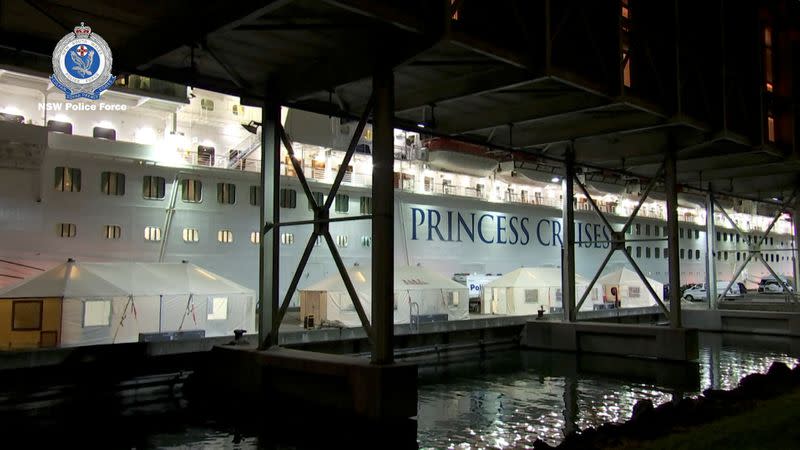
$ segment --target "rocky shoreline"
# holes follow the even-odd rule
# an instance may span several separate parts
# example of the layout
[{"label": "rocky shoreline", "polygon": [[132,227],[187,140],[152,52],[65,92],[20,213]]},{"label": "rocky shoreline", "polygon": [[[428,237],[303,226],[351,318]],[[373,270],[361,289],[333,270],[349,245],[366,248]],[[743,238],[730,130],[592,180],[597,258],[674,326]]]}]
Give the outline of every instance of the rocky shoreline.
[{"label": "rocky shoreline", "polygon": [[759,401],[771,399],[800,388],[800,364],[793,369],[780,362],[774,362],[766,374],[750,374],[741,379],[737,388],[729,391],[708,389],[696,397],[683,398],[676,402],[667,402],[655,407],[650,400],[640,400],[634,405],[631,419],[623,423],[607,423],[596,428],[590,427],[567,436],[558,446],[554,447],[541,440],[534,442],[534,449],[599,449],[626,446],[634,446],[638,442],[647,442],[693,427],[710,423],[725,417],[734,416],[753,409]]}]

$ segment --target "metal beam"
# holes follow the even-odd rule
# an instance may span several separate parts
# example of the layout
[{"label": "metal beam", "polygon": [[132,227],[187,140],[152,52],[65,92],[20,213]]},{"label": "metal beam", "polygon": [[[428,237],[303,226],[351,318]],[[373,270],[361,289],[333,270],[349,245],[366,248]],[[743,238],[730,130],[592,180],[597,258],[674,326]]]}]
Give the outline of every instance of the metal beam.
[{"label": "metal beam", "polygon": [[[323,235],[329,248],[330,252],[354,307],[370,342],[374,345],[375,339],[373,329],[365,312],[342,259],[328,230]],[[373,298],[373,311],[375,302]]]},{"label": "metal beam", "polygon": [[708,307],[711,308],[715,307],[717,297],[716,280],[716,260],[715,256],[716,252],[715,237],[715,216],[714,218],[715,202],[713,193],[709,192],[706,197],[706,274],[705,278]]},{"label": "metal beam", "polygon": [[373,350],[371,359],[374,364],[389,364],[393,362],[394,273],[394,184],[393,180],[394,162],[394,129],[393,125],[394,103],[394,76],[392,66],[380,56],[373,77],[373,95],[375,99],[373,126],[373,165],[372,202],[373,206],[372,241],[372,313],[374,332]]},{"label": "metal beam", "polygon": [[800,280],[798,279],[800,276],[800,208],[796,208],[792,211],[793,235],[793,250],[791,258],[793,263],[793,272],[795,285],[794,287],[795,294],[800,295]]},{"label": "metal beam", "polygon": [[[605,216],[603,212],[601,211],[583,183],[579,179],[575,179],[576,183],[586,197],[593,209],[601,220],[610,231],[615,231],[611,224]],[[624,232],[624,228],[622,231]]]},{"label": "metal beam", "polygon": [[624,254],[634,270],[637,274],[644,285],[658,305],[663,311],[667,317],[671,317],[670,311],[664,304],[657,293],[656,293],[646,277],[627,249],[623,249],[622,252]]},{"label": "metal beam", "polygon": [[[730,216],[722,205],[716,205],[716,208],[719,210],[734,229],[738,235],[743,237],[747,235],[742,232],[738,225]],[[712,210],[712,214],[713,212],[715,210]],[[711,195],[713,194],[708,194]]]},{"label": "metal beam", "polygon": [[136,40],[114,49],[115,61],[122,67],[133,69],[147,68],[153,61],[164,55],[182,47],[199,41],[210,33],[231,30],[246,22],[263,16],[287,5],[295,0],[241,0],[234,2],[208,3],[196,4],[197,8],[205,9],[192,11],[191,20],[187,20],[186,13],[183,9],[136,34]]},{"label": "metal beam", "polygon": [[650,192],[654,186],[659,176],[664,168],[664,163],[653,176],[648,183],[645,190],[642,194],[633,211],[627,220],[622,230],[624,233],[631,226],[635,218],[644,202],[647,198]]},{"label": "metal beam", "polygon": [[783,278],[778,275],[773,269],[763,256],[763,253],[758,253],[757,256],[770,273],[782,287],[785,294],[791,294],[791,291],[788,285],[788,283],[784,282]]},{"label": "metal beam", "polygon": [[292,166],[304,192],[308,201],[316,215],[319,211],[320,207],[316,202],[311,189],[306,178],[302,167],[296,157],[293,148],[293,143],[288,135],[282,125],[279,125],[280,138],[287,150]]},{"label": "metal beam", "polygon": [[717,296],[715,300],[717,303],[716,307],[726,293],[730,291],[731,288],[741,274],[741,273],[747,265],[757,253],[748,253],[748,256],[740,267],[736,271],[723,292]]},{"label": "metal beam", "polygon": [[563,321],[574,322],[576,318],[575,300],[576,296],[575,275],[575,231],[574,208],[574,182],[575,178],[574,155],[571,145],[567,150],[565,168],[566,174],[562,181],[562,197],[563,201],[562,216],[563,227],[562,254],[562,265],[561,269],[562,281],[562,301]]},{"label": "metal beam", "polygon": [[672,147],[666,149],[665,167],[665,183],[667,214],[668,262],[669,299],[670,309],[670,325],[678,329],[682,326],[681,322],[680,287],[679,236],[677,185],[676,157]]},{"label": "metal beam", "polygon": [[609,251],[605,258],[597,270],[595,274],[584,293],[582,295],[580,300],[576,306],[576,311],[579,311],[581,307],[587,298],[592,289],[604,270],[610,259],[616,250],[616,249],[613,245]]},{"label": "metal beam", "polygon": [[267,99],[262,110],[262,151],[260,181],[260,229],[261,236],[259,248],[259,299],[258,303],[259,323],[259,348],[264,349],[278,344],[278,329],[279,275],[279,228],[278,223],[280,214],[279,205],[280,179],[280,105]]},{"label": "metal beam", "polygon": [[[374,92],[370,97],[364,110],[358,122],[350,141],[346,152],[335,179],[330,189],[328,197],[324,204],[323,209],[329,210],[334,200],[346,172],[346,168],[348,167],[367,122],[368,118],[374,107],[375,97]],[[373,178],[375,177],[373,171]]]},{"label": "metal beam", "polygon": [[276,325],[273,327],[279,328],[281,324],[304,270],[316,243],[318,234],[312,233],[309,239],[299,262],[296,268],[288,289],[281,304],[277,315],[275,319]]}]

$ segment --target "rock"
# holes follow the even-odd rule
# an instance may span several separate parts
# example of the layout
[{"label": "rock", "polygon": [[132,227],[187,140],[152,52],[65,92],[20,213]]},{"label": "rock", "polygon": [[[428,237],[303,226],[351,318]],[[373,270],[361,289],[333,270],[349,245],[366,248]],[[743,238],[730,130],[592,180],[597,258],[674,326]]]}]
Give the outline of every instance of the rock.
[{"label": "rock", "polygon": [[772,364],[768,370],[767,375],[780,382],[787,383],[790,379],[792,375],[792,371],[785,363],[776,361],[772,363]]},{"label": "rock", "polygon": [[651,400],[649,399],[642,399],[637,401],[633,407],[632,412],[631,420],[634,421],[640,420],[644,415],[651,414],[655,408]]},{"label": "rock", "polygon": [[533,449],[536,450],[549,450],[555,448],[548,444],[548,443],[541,439],[537,438],[537,439],[533,444]]}]

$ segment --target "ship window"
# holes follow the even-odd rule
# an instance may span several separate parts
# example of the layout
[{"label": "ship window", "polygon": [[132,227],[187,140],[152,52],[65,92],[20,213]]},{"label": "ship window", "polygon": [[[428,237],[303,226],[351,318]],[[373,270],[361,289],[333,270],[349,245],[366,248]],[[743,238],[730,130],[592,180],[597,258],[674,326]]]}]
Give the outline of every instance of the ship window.
[{"label": "ship window", "polygon": [[234,239],[233,238],[233,234],[231,230],[218,230],[218,242],[223,243],[232,243]]},{"label": "ship window", "polygon": [[679,228],[679,236],[681,239],[684,238],[684,228]]},{"label": "ship window", "polygon": [[700,231],[699,229],[695,229],[695,238],[696,240],[700,238]]},{"label": "ship window", "polygon": [[209,297],[207,303],[207,320],[226,320],[228,313],[228,297]]},{"label": "ship window", "polygon": [[161,241],[161,228],[154,226],[146,226],[144,232],[144,239],[147,241]]},{"label": "ship window", "polygon": [[641,235],[641,224],[637,223],[635,225],[635,234],[637,235]]},{"label": "ship window", "polygon": [[260,244],[260,233],[257,231],[252,231],[250,235],[250,239],[251,243],[256,244]]},{"label": "ship window", "polygon": [[631,246],[626,246],[626,250],[628,254],[631,254],[632,249]]},{"label": "ship window", "polygon": [[724,251],[723,254],[724,260],[727,261],[728,259],[728,251]]},{"label": "ship window", "polygon": [[73,128],[71,123],[62,121],[48,120],[47,123],[47,128],[49,131],[71,135]]},{"label": "ship window", "polygon": [[185,179],[181,180],[182,192],[182,201],[190,203],[196,203],[202,201],[202,181],[195,179]]},{"label": "ship window", "polygon": [[55,167],[55,190],[63,192],[81,192],[81,171],[80,169],[65,167]]},{"label": "ship window", "polygon": [[661,257],[660,253],[660,249],[659,247],[655,247],[654,250],[654,258],[657,259]]},{"label": "ship window", "polygon": [[113,240],[120,239],[121,235],[121,227],[117,225],[104,225],[104,232],[105,238],[109,240]]},{"label": "ship window", "polygon": [[640,287],[638,286],[629,286],[628,289],[628,297],[633,298],[639,298],[640,296]]},{"label": "ship window", "polygon": [[362,196],[360,199],[360,213],[365,215],[372,214],[373,209],[372,208],[372,198],[370,197],[366,197]]},{"label": "ship window", "polygon": [[[321,206],[324,205],[324,194],[320,192],[312,192],[312,195],[317,206]],[[309,210],[313,210],[313,205],[309,201],[308,208]]]},{"label": "ship window", "polygon": [[93,137],[96,138],[109,140],[114,141],[116,140],[116,133],[115,129],[111,128],[95,126],[93,129]]},{"label": "ship window", "polygon": [[426,192],[430,192],[433,190],[433,186],[434,182],[433,181],[433,177],[424,177],[424,191]]},{"label": "ship window", "polygon": [[719,231],[717,231],[716,234],[716,241],[720,241],[721,239],[721,235]]},{"label": "ship window", "polygon": [[738,252],[736,253],[737,257],[737,261],[740,261],[741,259],[741,253]]},{"label": "ship window", "polygon": [[261,187],[259,186],[252,185],[249,190],[250,194],[250,200],[249,198],[250,205],[255,206],[261,206]]},{"label": "ship window", "polygon": [[695,259],[700,259],[700,251],[701,250],[697,249],[695,251]]},{"label": "ship window", "polygon": [[101,191],[107,195],[122,196],[125,192],[125,176],[123,173],[115,172],[102,172],[101,177]]},{"label": "ship window", "polygon": [[667,248],[665,247],[662,252],[663,258],[666,259],[669,257]]},{"label": "ship window", "polygon": [[214,109],[214,101],[210,99],[205,98],[201,98],[201,109],[204,110],[209,111],[213,111]]},{"label": "ship window", "polygon": [[637,258],[641,258],[642,254],[642,248],[639,246],[637,246],[636,249],[636,256]]},{"label": "ship window", "polygon": [[349,241],[348,236],[344,235],[338,235],[336,241],[338,246],[343,248],[348,246]]},{"label": "ship window", "polygon": [[687,259],[691,260],[692,258],[693,260],[693,253],[691,249],[689,249],[688,252]]},{"label": "ship window", "polygon": [[199,241],[199,233],[197,229],[193,228],[184,228],[182,233],[183,241],[187,243],[195,243]]},{"label": "ship window", "polygon": [[651,232],[650,233],[650,228],[651,228],[649,224],[645,225],[645,234],[646,236],[650,236]]},{"label": "ship window", "polygon": [[12,331],[30,331],[41,330],[42,322],[43,302],[40,300],[23,300],[12,302]]},{"label": "ship window", "polygon": [[771,246],[774,245],[774,238],[770,237],[770,244]]},{"label": "ship window", "polygon": [[335,198],[335,208],[336,212],[345,213],[349,212],[349,196],[345,194],[337,194]]},{"label": "ship window", "polygon": [[322,246],[325,241],[323,237],[321,236],[317,236],[315,243],[315,246]]},{"label": "ship window", "polygon": [[650,247],[646,247],[645,250],[645,256],[646,258],[650,258],[651,256],[651,249]]},{"label": "ship window", "polygon": [[88,300],[83,302],[83,327],[104,326],[109,326],[111,321],[111,314],[112,306],[110,300]]},{"label": "ship window", "polygon": [[280,207],[285,208],[289,208],[291,209],[296,208],[296,191],[293,189],[280,189]]},{"label": "ship window", "polygon": [[653,227],[654,231],[654,236],[658,237],[659,235],[659,233],[660,227],[656,225],[656,226]]},{"label": "ship window", "polygon": [[165,178],[157,176],[143,176],[143,197],[146,199],[163,199],[165,196]]},{"label": "ship window", "polygon": [[685,257],[685,249],[681,248],[680,251],[680,259],[684,259]]},{"label": "ship window", "polygon": [[71,223],[58,223],[57,226],[57,232],[58,236],[65,238],[70,238],[75,237],[76,233],[76,225]]},{"label": "ship window", "polygon": [[370,236],[362,236],[361,240],[363,248],[364,247],[371,247],[372,241],[372,237]]},{"label": "ship window", "polygon": [[217,183],[217,197],[218,203],[223,204],[235,204],[236,198],[236,188],[235,184],[229,183]]},{"label": "ship window", "polygon": [[281,236],[281,243],[284,245],[292,245],[294,242],[294,237],[293,233],[282,233]]},{"label": "ship window", "polygon": [[728,238],[728,233],[723,233],[722,236],[723,237],[723,241],[727,242]]}]

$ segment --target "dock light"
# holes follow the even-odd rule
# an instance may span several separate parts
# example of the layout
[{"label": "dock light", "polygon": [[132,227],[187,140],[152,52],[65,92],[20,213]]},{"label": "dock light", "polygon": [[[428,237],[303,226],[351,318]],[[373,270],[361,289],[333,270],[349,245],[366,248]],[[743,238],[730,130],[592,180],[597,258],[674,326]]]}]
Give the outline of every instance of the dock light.
[{"label": "dock light", "polygon": [[556,183],[561,182],[560,177],[556,176],[552,176],[554,177],[551,180],[551,182]]}]

